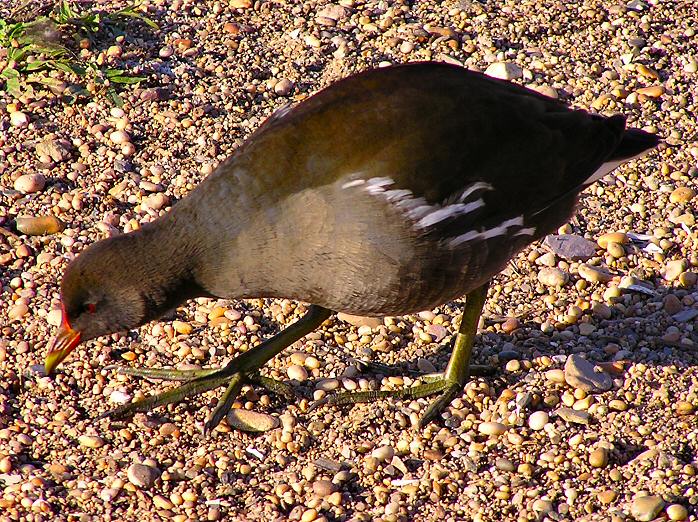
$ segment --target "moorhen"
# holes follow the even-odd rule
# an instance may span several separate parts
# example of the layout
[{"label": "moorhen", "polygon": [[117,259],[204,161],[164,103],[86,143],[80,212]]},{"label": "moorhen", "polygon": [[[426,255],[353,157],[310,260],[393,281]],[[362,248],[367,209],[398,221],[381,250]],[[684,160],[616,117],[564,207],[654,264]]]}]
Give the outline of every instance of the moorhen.
[{"label": "moorhen", "polygon": [[228,384],[204,429],[212,429],[224,417],[244,382],[253,381],[286,394],[289,387],[257,373],[268,360],[324,322],[334,311],[367,316],[403,315],[431,308],[466,295],[465,309],[445,373],[403,391],[338,394],[329,403],[353,403],[387,396],[420,397],[440,393],[422,417],[422,426],[436,416],[463,388],[469,376],[470,355],[489,280],[522,248],[556,229],[571,217],[580,191],[625,161],[640,155],[658,144],[656,135],[626,127],[624,116],[605,117],[579,110],[525,88],[455,66],[437,63],[413,63],[368,71],[343,79],[294,106],[277,111],[228,159],[166,214],[137,231],[97,242],[72,261],[65,272],[61,287],[63,321],[44,364],[49,375],[79,342],[136,327],[155,319],[187,299],[203,296],[224,298],[283,297],[312,303],[304,317],[260,345],[238,356],[222,369],[184,370],[123,369],[131,375],[187,381],[180,387],[113,410],[114,416],[143,411]]}]

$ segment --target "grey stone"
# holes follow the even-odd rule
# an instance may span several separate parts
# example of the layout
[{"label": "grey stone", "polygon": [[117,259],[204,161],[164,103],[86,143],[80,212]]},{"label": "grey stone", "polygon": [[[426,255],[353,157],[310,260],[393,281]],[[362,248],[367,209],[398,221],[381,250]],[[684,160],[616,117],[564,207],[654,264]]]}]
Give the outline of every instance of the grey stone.
[{"label": "grey stone", "polygon": [[547,235],[542,245],[561,258],[574,261],[585,261],[596,255],[597,247],[595,243],[581,236],[573,234],[563,234],[559,235]]},{"label": "grey stone", "polygon": [[564,369],[565,379],[568,385],[585,391],[589,393],[599,393],[609,390],[612,386],[613,382],[611,376],[603,372],[597,372],[594,365],[578,355],[574,354],[568,357]]}]

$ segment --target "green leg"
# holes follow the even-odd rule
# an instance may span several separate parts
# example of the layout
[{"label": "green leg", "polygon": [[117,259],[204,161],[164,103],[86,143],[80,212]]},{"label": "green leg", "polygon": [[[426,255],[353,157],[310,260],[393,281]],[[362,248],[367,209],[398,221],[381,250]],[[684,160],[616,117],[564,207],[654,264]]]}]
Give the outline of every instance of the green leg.
[{"label": "green leg", "polygon": [[200,394],[227,384],[227,388],[204,427],[206,432],[214,429],[227,413],[244,383],[253,382],[286,396],[293,395],[289,385],[259,375],[258,370],[267,362],[287,347],[314,330],[331,315],[333,311],[312,304],[305,316],[276,335],[254,348],[242,354],[221,369],[190,370],[117,368],[120,373],[141,377],[167,380],[186,381],[176,388],[115,409],[102,416],[117,418],[128,416],[137,412],[148,411],[160,406],[181,401],[186,398]]},{"label": "green leg", "polygon": [[430,405],[420,419],[419,428],[423,427],[436,417],[463,389],[470,376],[470,361],[477,327],[487,293],[488,282],[467,294],[465,308],[463,312],[460,327],[454,343],[452,354],[444,373],[437,377],[427,376],[428,383],[398,390],[339,393],[325,398],[313,404],[311,410],[325,404],[355,404],[361,402],[369,402],[384,398],[405,398],[410,399],[424,397],[435,394],[441,394]]}]

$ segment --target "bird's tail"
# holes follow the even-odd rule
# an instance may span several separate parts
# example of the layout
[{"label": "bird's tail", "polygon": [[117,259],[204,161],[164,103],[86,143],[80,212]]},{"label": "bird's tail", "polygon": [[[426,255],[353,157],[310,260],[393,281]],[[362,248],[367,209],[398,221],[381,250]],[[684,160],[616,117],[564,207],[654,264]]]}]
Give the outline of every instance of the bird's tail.
[{"label": "bird's tail", "polygon": [[650,150],[658,145],[660,140],[657,135],[635,128],[628,128],[623,135],[619,145],[609,159],[609,161],[627,160]]},{"label": "bird's tail", "polygon": [[[592,184],[606,175],[625,162],[640,157],[658,145],[660,141],[659,137],[654,134],[635,128],[628,128],[623,132],[619,144],[606,160],[584,183],[585,186]],[[609,123],[618,125],[622,128],[625,124],[625,118],[619,115],[609,118]]]}]

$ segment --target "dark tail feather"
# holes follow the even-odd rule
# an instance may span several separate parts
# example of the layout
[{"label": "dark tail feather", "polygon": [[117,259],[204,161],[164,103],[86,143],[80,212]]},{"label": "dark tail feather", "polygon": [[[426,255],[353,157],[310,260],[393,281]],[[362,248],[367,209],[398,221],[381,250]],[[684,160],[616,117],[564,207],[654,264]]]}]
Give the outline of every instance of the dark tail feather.
[{"label": "dark tail feather", "polygon": [[631,158],[657,146],[660,141],[659,137],[655,135],[639,129],[633,128],[628,128],[623,135],[620,143],[611,156],[607,161],[616,161]]}]

